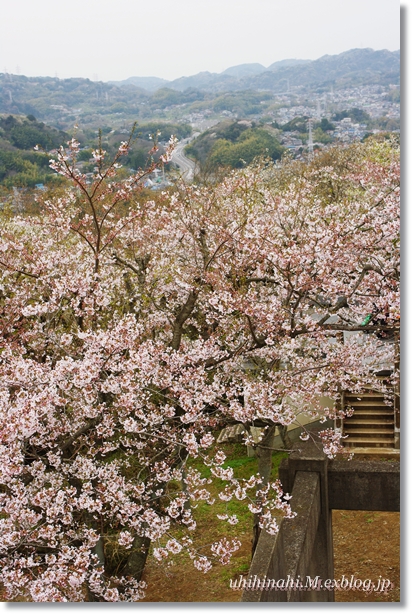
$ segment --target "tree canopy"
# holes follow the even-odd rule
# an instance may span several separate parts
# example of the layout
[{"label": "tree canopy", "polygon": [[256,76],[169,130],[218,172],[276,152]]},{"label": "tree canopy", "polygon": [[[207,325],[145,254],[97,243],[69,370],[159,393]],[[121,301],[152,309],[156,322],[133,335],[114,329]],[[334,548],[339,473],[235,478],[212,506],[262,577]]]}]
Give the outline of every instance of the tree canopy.
[{"label": "tree canopy", "polygon": [[223,122],[205,132],[193,142],[186,147],[186,152],[194,157],[202,166],[240,168],[250,163],[258,156],[264,156],[275,160],[279,160],[284,150],[277,139],[267,130],[257,126],[252,122],[242,120]]},{"label": "tree canopy", "polygon": [[[277,425],[299,424],[302,416],[325,421],[346,414],[338,403],[342,390],[358,393],[368,386],[382,391],[383,385],[375,372],[385,364],[394,365],[394,345],[383,341],[399,334],[399,149],[394,141],[371,141],[344,149],[331,150],[308,165],[286,161],[281,165],[260,162],[232,173],[215,186],[183,185],[148,202],[139,197],[145,171],[123,180],[118,175],[119,160],[129,152],[130,142],[123,142],[115,159],[108,164],[101,146],[91,152],[96,165],[92,185],[77,168],[79,144],[73,139],[51,166],[73,184],[62,196],[43,200],[41,216],[1,216],[0,443],[2,462],[0,469],[0,579],[11,597],[24,594],[34,601],[136,601],[143,596],[142,570],[151,541],[156,559],[167,562],[177,552],[186,551],[199,571],[207,571],[215,560],[225,564],[240,545],[225,534],[225,524],[236,519],[222,516],[222,533],[207,553],[196,548],[190,501],[207,501],[214,512],[207,479],[188,462],[195,457],[222,481],[221,500],[241,500],[258,518],[260,528],[276,534],[280,515],[292,513],[278,483],[258,475],[246,480],[238,478],[215,441],[218,430],[227,424],[240,423],[245,427],[244,442],[256,447],[250,427],[261,426],[263,439]],[[110,539],[124,554],[123,566],[115,571],[108,569],[104,553]],[[318,434],[329,457],[340,451],[339,433],[326,428]],[[373,322],[362,325],[366,313],[378,313]],[[170,532],[176,524],[182,528],[179,539]],[[323,397],[331,398],[333,407],[325,408]]]}]

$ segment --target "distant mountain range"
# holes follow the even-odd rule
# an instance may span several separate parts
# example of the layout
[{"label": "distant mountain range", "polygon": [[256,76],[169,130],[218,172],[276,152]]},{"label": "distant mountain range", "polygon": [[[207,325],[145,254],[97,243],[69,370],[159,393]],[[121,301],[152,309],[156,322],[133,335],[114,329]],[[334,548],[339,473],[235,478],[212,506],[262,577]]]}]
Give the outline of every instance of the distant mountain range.
[{"label": "distant mountain range", "polygon": [[107,83],[120,87],[131,85],[149,91],[155,91],[163,87],[168,86],[170,82],[164,79],[156,77],[129,77],[128,79],[121,81],[110,81]]},{"label": "distant mountain range", "polygon": [[[226,110],[242,116],[264,112],[265,106],[261,103],[271,98],[273,94],[288,92],[306,95],[319,94],[327,91],[366,85],[379,85],[400,84],[400,51],[354,49],[334,56],[326,55],[316,60],[288,59],[273,63],[267,68],[257,63],[242,64],[228,68],[220,74],[204,72],[170,81],[156,77],[134,77],[118,82],[97,82],[81,78],[59,79],[55,77],[32,77],[0,73],[0,114],[32,115],[59,129],[67,130],[76,123],[98,127],[105,121],[102,116],[110,116],[109,124],[125,122],[126,118],[145,122],[165,117],[166,109],[179,105],[186,104],[188,113],[192,104],[219,111]],[[0,129],[0,149],[2,141],[2,133]]]},{"label": "distant mountain range", "polygon": [[131,77],[123,81],[111,81],[110,84],[122,87],[132,85],[152,92],[165,87],[182,92],[190,88],[212,92],[235,91],[251,89],[255,90],[284,91],[291,87],[319,87],[331,85],[337,88],[345,86],[351,80],[354,84],[391,83],[399,83],[400,71],[400,51],[361,49],[353,49],[337,55],[326,55],[316,60],[288,59],[276,62],[266,68],[258,63],[243,64],[231,67],[220,73],[201,72],[195,75],[182,77],[169,81],[155,77]]}]

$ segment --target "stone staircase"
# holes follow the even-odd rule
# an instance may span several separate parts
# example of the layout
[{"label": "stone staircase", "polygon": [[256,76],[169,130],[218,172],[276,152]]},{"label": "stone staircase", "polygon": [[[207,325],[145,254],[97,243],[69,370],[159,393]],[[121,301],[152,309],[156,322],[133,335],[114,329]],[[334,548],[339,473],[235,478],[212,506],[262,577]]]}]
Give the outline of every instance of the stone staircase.
[{"label": "stone staircase", "polygon": [[343,435],[348,435],[344,441],[345,446],[353,448],[389,448],[393,449],[395,447],[394,420],[394,405],[389,405],[385,402],[383,394],[372,390],[367,390],[361,394],[355,394],[345,393],[343,400],[344,406],[350,406],[355,410],[352,416],[343,420]]}]

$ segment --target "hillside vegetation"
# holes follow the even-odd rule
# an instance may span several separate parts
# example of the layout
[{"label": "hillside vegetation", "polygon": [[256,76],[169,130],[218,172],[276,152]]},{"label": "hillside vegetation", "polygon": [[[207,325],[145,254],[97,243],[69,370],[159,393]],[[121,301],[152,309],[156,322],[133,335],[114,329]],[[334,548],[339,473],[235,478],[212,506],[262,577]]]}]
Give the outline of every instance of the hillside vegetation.
[{"label": "hillside vegetation", "polygon": [[[32,188],[40,184],[48,185],[61,183],[61,179],[49,167],[50,158],[53,151],[66,143],[71,137],[67,132],[51,127],[40,121],[31,114],[27,116],[15,115],[0,116],[0,185],[6,188]],[[180,139],[185,138],[191,134],[191,127],[186,124],[177,124],[154,121],[135,126],[134,136],[128,154],[123,160],[123,166],[130,169],[144,168],[148,163],[149,153],[153,146],[153,139],[157,138],[160,142],[167,142],[173,134]],[[79,156],[82,172],[93,172],[95,165],[92,158],[92,152],[98,144],[100,137],[100,144],[110,155],[114,155],[125,135],[121,130],[115,130],[108,126],[103,126],[100,132],[86,127],[76,130],[76,135],[82,147]],[[155,158],[163,152],[164,147],[160,146]]]},{"label": "hillside vegetation", "polygon": [[185,105],[187,111],[195,110],[204,104],[216,110],[226,109],[244,115],[264,110],[271,95],[290,89],[296,93],[304,91],[317,93],[362,85],[377,85],[400,84],[400,51],[391,52],[386,50],[354,49],[335,56],[325,56],[314,61],[288,60],[274,63],[266,69],[259,65],[245,65],[230,68],[220,74],[205,72],[171,81],[155,78],[132,77],[124,81],[103,83],[80,78],[62,79],[47,77],[30,78],[18,75],[0,74],[0,113],[32,115],[67,130],[74,122],[99,126],[103,116],[112,124],[128,118],[140,121],[148,121],[156,114],[158,119],[170,106]]},{"label": "hillside vegetation", "polygon": [[[48,182],[59,181],[55,174],[49,168],[49,156],[45,152],[57,148],[68,138],[67,134],[36,120],[35,116],[19,117],[10,115],[0,117],[0,183],[8,187],[33,187],[37,184]],[[43,151],[34,151],[34,146],[39,146]]]},{"label": "hillside vegetation", "polygon": [[205,132],[185,148],[186,153],[196,159],[202,166],[239,168],[250,163],[256,156],[265,156],[275,160],[280,158],[284,150],[277,139],[264,128],[258,126],[254,123],[245,120],[235,121],[228,120],[220,123]]}]

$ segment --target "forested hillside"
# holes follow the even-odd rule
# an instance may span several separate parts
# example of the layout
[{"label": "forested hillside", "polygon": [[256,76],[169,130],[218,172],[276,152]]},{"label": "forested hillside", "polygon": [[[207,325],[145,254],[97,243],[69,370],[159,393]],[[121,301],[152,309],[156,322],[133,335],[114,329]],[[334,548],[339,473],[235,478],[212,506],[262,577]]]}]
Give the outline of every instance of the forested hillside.
[{"label": "forested hillside", "polygon": [[[110,118],[110,123],[121,115],[134,120],[148,121],[156,111],[175,105],[193,105],[192,110],[196,110],[196,105],[207,102],[210,107],[221,104],[217,99],[225,92],[236,94],[238,100],[243,97],[249,98],[249,103],[259,104],[266,94],[286,91],[291,88],[295,91],[320,92],[364,85],[378,85],[399,84],[400,72],[400,53],[384,50],[354,49],[335,56],[325,56],[314,61],[278,61],[262,71],[258,64],[228,69],[219,75],[207,72],[170,81],[154,78],[130,78],[122,82],[96,82],[81,78],[63,79],[44,77],[32,78],[4,73],[0,75],[0,113],[33,115],[61,128],[66,128],[81,118],[82,124],[93,124],[103,117]],[[143,89],[142,85],[146,85],[148,89]]]},{"label": "forested hillside", "polygon": [[[0,184],[6,188],[32,188],[39,184],[50,185],[61,183],[61,179],[50,169],[49,162],[54,150],[66,144],[71,136],[64,131],[56,129],[38,120],[32,115],[25,116],[15,115],[0,115]],[[174,135],[181,139],[191,135],[191,127],[185,124],[177,124],[161,122],[149,122],[145,124],[135,126],[131,146],[123,162],[126,168],[143,168],[149,163],[149,153],[153,146],[153,139],[165,143]],[[125,137],[123,132],[104,126],[99,132],[86,127],[72,129],[71,133],[75,133],[82,147],[78,160],[84,172],[93,172],[95,165],[91,152],[100,144],[110,155],[114,155],[120,143]],[[160,145],[155,158],[163,152],[164,146]]]},{"label": "forested hillside", "polygon": [[265,128],[258,126],[254,123],[246,120],[234,121],[229,120],[218,124],[201,135],[185,149],[186,153],[194,158],[203,166],[214,168],[222,167],[239,168],[248,164],[257,156],[264,156],[276,160],[280,158],[284,150],[277,139]]},{"label": "forested hillside", "polygon": [[[49,161],[50,157],[46,152],[56,148],[63,144],[68,137],[67,133],[55,129],[39,121],[32,115],[23,117],[8,115],[10,116],[0,116],[0,183],[7,187],[33,187],[38,184],[59,180],[49,167]],[[33,151],[37,145],[42,151]]]}]

